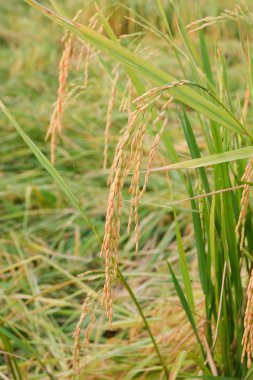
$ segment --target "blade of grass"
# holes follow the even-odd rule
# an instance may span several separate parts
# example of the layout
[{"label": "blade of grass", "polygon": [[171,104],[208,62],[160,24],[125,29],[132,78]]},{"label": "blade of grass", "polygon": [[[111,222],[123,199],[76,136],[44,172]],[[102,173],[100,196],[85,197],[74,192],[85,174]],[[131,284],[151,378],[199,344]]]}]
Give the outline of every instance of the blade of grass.
[{"label": "blade of grass", "polygon": [[30,352],[28,353],[33,354],[36,359],[41,366],[45,371],[50,379],[52,380],[56,380],[55,376],[50,372],[48,371],[46,366],[43,361],[37,354],[35,350],[33,348],[27,341],[24,336],[20,333],[20,331],[11,325],[9,321],[3,318],[1,318],[1,323],[5,323],[10,328],[8,329],[2,325],[0,325],[0,334],[4,335],[6,337],[10,340],[12,340],[20,347],[24,348],[24,350]]},{"label": "blade of grass", "polygon": [[205,39],[203,31],[200,28],[199,33],[199,37],[201,53],[202,60],[203,70],[211,84],[214,85],[214,82],[210,63],[209,56]]},{"label": "blade of grass", "polygon": [[[104,28],[109,38],[113,41],[120,46],[122,46],[121,45],[116,36],[108,21],[101,10],[99,9],[97,5],[96,6],[100,21]],[[137,91],[138,95],[141,95],[141,93],[145,92],[145,88],[142,82],[133,69],[127,68],[127,72],[131,79]]]},{"label": "blade of grass", "polygon": [[[243,159],[248,158],[252,155],[253,151],[253,146],[247,146],[249,147],[236,149],[233,150],[204,157],[185,161],[181,162],[160,167],[154,168],[150,172],[157,172],[173,170],[180,169],[194,169],[229,162]],[[145,173],[145,171],[142,172]]]},{"label": "blade of grass", "polygon": [[245,380],[251,380],[253,376],[253,365],[248,371],[244,379]]},{"label": "blade of grass", "polygon": [[191,68],[195,81],[200,82],[201,82],[201,77],[199,71],[199,59],[198,54],[195,48],[190,39],[187,31],[180,17],[178,17],[177,20],[178,28],[188,53],[187,55],[189,60],[189,64]]},{"label": "blade of grass", "polygon": [[[6,355],[7,359],[7,364],[12,375],[13,380],[23,380],[23,376],[21,374],[17,361],[15,356],[11,355]],[[2,341],[4,347],[7,353],[8,353],[12,354],[13,352],[12,346],[10,340],[8,336],[6,335],[1,331],[0,333],[0,337]]]},{"label": "blade of grass", "polygon": [[185,77],[185,71],[183,67],[181,59],[179,53],[177,49],[172,41],[172,34],[171,30],[166,14],[162,2],[161,4],[161,0],[156,0],[159,10],[165,26],[170,40],[171,45],[176,57],[183,74]]},{"label": "blade of grass", "polygon": [[[184,121],[183,119],[180,114],[181,113],[178,113],[181,125],[183,129],[186,140],[193,159],[197,158],[201,158],[201,155],[194,135],[193,130],[191,126],[190,121],[184,109],[183,108]],[[200,168],[199,171],[205,191],[208,193],[210,192],[210,189],[206,173],[204,168]]]},{"label": "blade of grass", "polygon": [[67,17],[67,14],[65,10],[62,5],[63,4],[59,4],[59,2],[55,0],[49,0],[54,9],[60,14],[61,14],[66,17]]},{"label": "blade of grass", "polygon": [[207,266],[207,258],[205,250],[204,236],[204,232],[202,228],[201,220],[198,205],[195,199],[193,198],[194,196],[191,179],[188,174],[188,191],[191,198],[191,206],[193,210],[197,211],[197,212],[192,213],[192,218],[193,222],[197,253],[198,261],[198,265],[201,283],[204,294],[207,295],[208,293],[208,289],[211,289],[210,285],[210,280],[206,274],[206,269],[209,273],[209,269]]},{"label": "blade of grass", "polygon": [[149,335],[154,347],[158,357],[159,357],[161,365],[167,378],[169,377],[169,375],[167,367],[160,352],[159,348],[153,335],[149,325],[140,305],[132,290],[129,285],[126,281],[119,268],[118,269],[118,275],[121,281],[124,285],[133,301],[143,321],[145,327]]},{"label": "blade of grass", "polygon": [[167,260],[167,263],[173,282],[175,288],[177,293],[185,312],[194,332],[202,354],[203,358],[205,358],[205,355],[203,347],[198,333],[194,318],[192,314],[192,312],[186,299],[179,283],[169,262]]},{"label": "blade of grass", "polygon": [[[194,300],[193,295],[192,287],[190,279],[189,270],[188,271],[186,256],[182,241],[181,233],[177,219],[176,209],[174,207],[174,218],[176,226],[176,232],[177,242],[179,254],[180,264],[180,268],[182,275],[184,286],[185,291],[187,299],[189,306],[193,313],[195,312]],[[194,319],[194,314],[193,317]]]},{"label": "blade of grass", "polygon": [[181,368],[184,363],[185,359],[187,355],[187,353],[186,351],[182,351],[181,353],[180,351],[177,357],[174,365],[171,371],[170,377],[169,380],[176,380],[178,378],[179,372]]}]

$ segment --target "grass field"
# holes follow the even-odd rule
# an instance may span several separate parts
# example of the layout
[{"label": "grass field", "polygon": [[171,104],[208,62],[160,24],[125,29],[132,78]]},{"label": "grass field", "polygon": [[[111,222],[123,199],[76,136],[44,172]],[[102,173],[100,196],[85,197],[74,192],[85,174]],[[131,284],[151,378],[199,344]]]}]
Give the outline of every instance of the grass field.
[{"label": "grass field", "polygon": [[[1,302],[0,345],[0,379],[90,379],[208,379],[253,379],[252,353],[253,349],[252,259],[253,243],[251,202],[253,138],[252,122],[253,76],[252,46],[253,6],[251,1],[197,0],[172,2],[156,0],[97,1],[54,1],[14,0],[0,3],[0,231],[0,298]],[[56,117],[56,130],[45,140],[54,108]],[[60,68],[61,77],[59,90],[59,64],[64,50],[65,60]],[[76,23],[70,21],[81,7]],[[133,220],[128,234],[129,212]],[[146,176],[147,190],[141,193]],[[48,13],[42,6],[47,7],[57,13]],[[103,255],[99,258],[104,234]],[[67,65],[69,77],[64,85]]]}]

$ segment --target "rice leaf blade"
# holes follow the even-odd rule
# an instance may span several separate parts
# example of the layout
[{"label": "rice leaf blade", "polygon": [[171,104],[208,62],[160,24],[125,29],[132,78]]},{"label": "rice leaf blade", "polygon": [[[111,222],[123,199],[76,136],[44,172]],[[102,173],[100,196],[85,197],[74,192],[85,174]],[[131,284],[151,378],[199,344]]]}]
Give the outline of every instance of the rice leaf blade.
[{"label": "rice leaf blade", "polygon": [[167,260],[167,263],[172,279],[174,286],[185,312],[193,330],[195,335],[204,359],[204,350],[198,333],[194,318],[192,314],[192,312],[186,299],[179,283],[173,271],[171,266]]}]

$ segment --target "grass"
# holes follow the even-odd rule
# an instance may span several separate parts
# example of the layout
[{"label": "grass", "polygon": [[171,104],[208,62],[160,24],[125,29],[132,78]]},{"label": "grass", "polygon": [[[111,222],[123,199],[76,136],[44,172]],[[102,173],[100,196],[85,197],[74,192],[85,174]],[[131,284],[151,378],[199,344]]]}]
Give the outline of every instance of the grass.
[{"label": "grass", "polygon": [[[252,78],[251,47],[252,10],[243,5],[238,9],[232,3],[207,1],[197,8],[196,2],[131,2],[118,6],[117,2],[99,4],[96,10],[90,2],[83,20],[76,24],[71,21],[80,4],[73,9],[70,2],[51,1],[42,3],[59,13],[48,13],[43,6],[31,0],[27,0],[35,9],[19,1],[3,5],[0,31],[1,53],[0,75],[4,84],[0,90],[1,104],[1,217],[1,266],[0,271],[2,312],[0,330],[2,357],[0,367],[1,378],[26,379],[66,379],[72,376],[73,332],[81,314],[81,344],[75,346],[81,369],[77,379],[126,379],[191,378],[250,379],[252,375],[250,356],[241,363],[247,284],[252,262],[252,215],[248,200],[252,178],[250,172],[243,177],[247,161],[252,156]],[[116,196],[123,192],[117,275],[113,276],[111,269],[113,259],[108,249],[106,269],[99,255],[105,225],[109,170],[103,170],[104,132],[108,102],[116,69],[119,76],[110,129],[108,162],[120,170],[125,170],[115,161],[114,154],[118,141],[122,146],[123,162],[134,162]],[[67,90],[75,94],[67,105],[63,118],[63,132],[57,135],[55,167],[50,162],[50,143],[43,141],[57,92],[58,64],[61,52],[60,40],[63,32],[52,20],[71,31],[79,40],[75,46],[76,51],[81,48],[80,39],[97,51],[89,65],[88,87],[84,86],[84,63],[78,68],[71,63]],[[138,203],[139,230],[139,253],[135,252],[135,234],[127,234],[129,206],[136,200],[149,166],[151,167],[146,192]],[[131,83],[132,98],[143,95],[129,110],[133,115],[138,104],[146,107],[133,126],[128,141],[124,142],[124,127],[129,116],[126,107],[119,112],[120,105]],[[112,286],[113,314],[111,329],[100,302],[105,281]],[[222,21],[211,19],[211,25],[189,34],[186,24],[208,15],[216,16],[222,13]],[[168,123],[161,136],[161,143],[154,147],[154,140],[161,130],[163,120],[161,116],[154,122],[171,95],[173,99],[165,110]],[[242,250],[235,232],[238,219],[246,226]],[[142,145],[140,139],[144,118],[151,115]],[[89,27],[88,18],[98,11],[98,22],[94,30]],[[135,162],[128,147],[136,140],[138,149],[133,151]],[[150,90],[156,86],[162,96],[156,99]],[[127,191],[131,183],[131,173],[135,181],[130,198]],[[179,86],[174,78],[190,80]],[[156,150],[155,162],[149,153]],[[110,314],[110,294],[106,310]],[[112,184],[118,179],[112,171]],[[103,34],[98,30],[101,24],[104,30]],[[227,6],[232,12],[223,12]]]}]

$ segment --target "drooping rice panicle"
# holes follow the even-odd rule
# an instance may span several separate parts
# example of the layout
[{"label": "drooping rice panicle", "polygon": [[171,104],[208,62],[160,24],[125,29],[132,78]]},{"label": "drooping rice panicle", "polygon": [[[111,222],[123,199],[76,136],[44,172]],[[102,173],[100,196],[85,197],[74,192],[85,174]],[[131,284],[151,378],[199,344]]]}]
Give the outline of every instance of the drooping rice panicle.
[{"label": "drooping rice panicle", "polygon": [[[57,132],[62,133],[62,120],[65,108],[67,103],[70,98],[67,93],[67,84],[69,72],[71,57],[76,55],[74,51],[75,43],[74,37],[72,33],[68,31],[64,35],[62,40],[64,43],[64,48],[61,59],[59,64],[58,89],[58,94],[51,117],[49,127],[46,136],[46,140],[50,135],[51,155],[51,161],[54,165],[55,161],[56,138]],[[84,74],[84,87],[87,87],[88,77],[88,67],[90,59],[91,59],[92,51],[90,44],[83,43],[80,50],[76,65],[78,69],[85,49],[86,47],[86,52]],[[90,19],[89,24],[90,28],[94,29],[97,23],[97,13]],[[73,21],[77,21],[80,17],[83,11],[79,9],[73,19]]]},{"label": "drooping rice panicle", "polygon": [[[81,312],[80,316],[73,335],[74,341],[74,346],[72,358],[72,380],[74,380],[76,374],[80,377],[81,373],[81,369],[85,368],[87,362],[87,358],[90,340],[91,334],[94,327],[95,322],[96,318],[96,307],[94,303],[100,295],[100,292],[90,292],[86,297],[82,305]],[[82,327],[86,318],[89,316],[89,322],[87,325],[83,334],[83,344],[81,344]],[[81,349],[84,349],[83,356],[83,363],[81,366]]]},{"label": "drooping rice panicle", "polygon": [[243,349],[241,361],[243,362],[243,361],[246,356],[247,360],[247,367],[250,368],[251,366],[253,355],[253,271],[252,269],[247,290],[247,302],[244,319],[244,332],[242,342]]},{"label": "drooping rice panicle", "polygon": [[[93,49],[90,43],[85,43],[86,55],[85,53],[84,71],[84,87],[86,88],[88,84],[89,70],[89,65],[92,58],[93,53]],[[89,27],[94,30],[97,24],[98,20],[97,14],[95,14],[89,21]]]},{"label": "drooping rice panicle", "polygon": [[90,299],[90,295],[87,295],[87,296],[84,301],[82,306],[81,313],[79,320],[77,324],[73,335],[74,341],[74,347],[72,359],[72,371],[73,371],[72,375],[72,379],[74,379],[74,375],[79,374],[80,377],[80,353],[81,347],[80,340],[82,324],[83,324],[84,320],[87,315],[87,309],[89,305]]},{"label": "drooping rice panicle", "polygon": [[60,61],[59,68],[59,78],[58,95],[50,121],[50,124],[47,132],[46,139],[50,134],[51,138],[51,162],[54,164],[55,161],[56,133],[62,131],[62,120],[65,104],[65,99],[67,82],[69,69],[69,65],[73,38],[71,34],[68,31],[64,37],[64,50]]},{"label": "drooping rice panicle", "polygon": [[[123,134],[119,141],[115,150],[114,160],[110,172],[108,183],[110,186],[107,208],[104,237],[100,255],[105,254],[105,278],[103,304],[105,306],[108,318],[111,324],[112,318],[111,268],[114,259],[114,274],[117,270],[118,256],[118,249],[120,233],[120,215],[122,204],[122,191],[126,177],[132,168],[132,176],[129,191],[131,196],[127,231],[130,231],[132,220],[134,220],[135,228],[136,251],[138,251],[139,233],[138,208],[139,200],[146,190],[148,178],[150,174],[151,167],[161,135],[166,125],[165,121],[155,137],[150,151],[147,174],[145,178],[141,193],[140,192],[140,180],[141,164],[143,156],[143,147],[145,134],[152,117],[151,109],[162,96],[172,89],[185,85],[189,81],[181,80],[159,87],[154,88],[133,101],[137,109],[130,114],[128,124],[125,129]],[[170,96],[168,97],[154,121],[154,125],[163,119],[166,111],[174,97]]]}]

